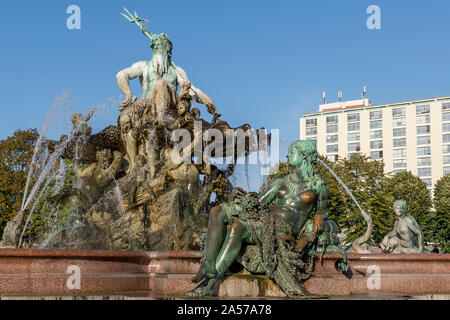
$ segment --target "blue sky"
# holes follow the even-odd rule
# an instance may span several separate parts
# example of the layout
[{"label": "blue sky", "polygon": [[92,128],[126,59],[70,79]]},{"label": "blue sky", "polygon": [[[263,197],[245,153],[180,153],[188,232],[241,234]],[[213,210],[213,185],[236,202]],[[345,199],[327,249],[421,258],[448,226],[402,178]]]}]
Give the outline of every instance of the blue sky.
[{"label": "blue sky", "polygon": [[[71,98],[54,112],[49,133],[57,137],[70,126],[70,112],[78,110],[87,113],[90,107],[96,106],[99,110],[92,122],[95,131],[116,122],[118,114],[116,106],[120,93],[114,76],[118,71],[137,61],[151,58],[149,42],[136,28],[119,15],[124,5],[151,21],[147,28],[154,33],[167,33],[174,43],[173,61],[185,69],[191,81],[213,99],[223,119],[235,126],[249,122],[253,127],[279,128],[282,142],[298,139],[298,118],[304,113],[315,111],[322,98],[322,91],[327,90],[329,101],[336,100],[337,90],[342,90],[344,99],[360,98],[362,85],[367,85],[369,97],[375,104],[450,94],[450,43],[448,35],[450,28],[450,0],[417,1],[409,0],[384,1],[378,0],[282,1],[163,1],[111,0],[107,1],[73,0],[51,0],[29,1],[0,1],[0,70],[1,116],[0,139],[7,137],[17,129],[40,128],[45,116],[56,97],[69,90]],[[73,4],[81,6],[81,30],[67,30],[66,25],[66,8]],[[382,30],[369,30],[366,26],[366,8],[372,4],[380,6]],[[140,96],[138,85],[134,84],[135,95]]]}]

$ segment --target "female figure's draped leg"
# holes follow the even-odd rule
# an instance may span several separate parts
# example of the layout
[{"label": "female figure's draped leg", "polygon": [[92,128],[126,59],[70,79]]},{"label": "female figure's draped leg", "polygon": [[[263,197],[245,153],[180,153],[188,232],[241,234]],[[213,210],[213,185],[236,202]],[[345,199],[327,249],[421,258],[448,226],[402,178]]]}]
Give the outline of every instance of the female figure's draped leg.
[{"label": "female figure's draped leg", "polygon": [[[216,282],[223,274],[237,257],[240,252],[243,242],[247,237],[249,233],[246,227],[245,227],[240,223],[234,223],[230,226],[228,226],[226,236],[217,258],[217,262],[215,268],[216,273],[214,277],[208,277],[194,289],[185,294],[189,296],[204,296],[213,294],[213,289]],[[199,273],[200,273],[202,269],[206,270],[206,262],[211,264],[211,260],[206,260],[211,257],[206,256]]]},{"label": "female figure's draped leg", "polygon": [[210,219],[207,234],[206,241],[205,254],[203,258],[203,261],[197,273],[191,280],[194,284],[199,282],[205,278],[215,278],[217,273],[215,266],[218,253],[224,241],[225,233],[225,214],[218,205],[211,209],[210,215]]},{"label": "female figure's draped leg", "polygon": [[217,257],[217,261],[215,266],[217,271],[216,279],[220,277],[236,259],[240,252],[242,247],[243,241],[249,236],[249,232],[245,226],[238,222],[236,222],[227,228],[227,234],[225,238],[224,244],[221,249]]}]

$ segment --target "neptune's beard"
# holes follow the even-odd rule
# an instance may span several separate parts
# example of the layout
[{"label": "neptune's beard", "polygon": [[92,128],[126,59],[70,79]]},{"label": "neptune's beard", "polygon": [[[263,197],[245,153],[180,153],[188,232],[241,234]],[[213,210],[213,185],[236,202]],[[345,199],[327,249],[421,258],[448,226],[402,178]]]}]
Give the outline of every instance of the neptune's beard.
[{"label": "neptune's beard", "polygon": [[153,72],[160,78],[169,71],[170,61],[168,53],[155,52],[152,58],[152,62]]}]

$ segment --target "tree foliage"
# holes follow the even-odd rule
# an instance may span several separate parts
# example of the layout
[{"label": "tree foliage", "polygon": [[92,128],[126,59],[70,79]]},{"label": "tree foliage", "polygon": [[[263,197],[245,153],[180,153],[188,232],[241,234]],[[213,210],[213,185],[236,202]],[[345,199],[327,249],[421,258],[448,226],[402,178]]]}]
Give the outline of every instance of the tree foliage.
[{"label": "tree foliage", "polygon": [[[385,234],[390,231],[394,223],[394,218],[392,214],[392,207],[393,199],[387,194],[383,193],[380,186],[384,178],[384,164],[379,161],[373,160],[362,154],[355,154],[348,158],[341,158],[336,162],[332,163],[324,158],[320,158],[331,168],[350,190],[359,204],[366,212],[372,216],[373,224],[373,229],[372,238],[368,241],[374,244],[379,243]],[[365,233],[367,226],[358,207],[343,187],[326,168],[318,164],[317,169],[322,176],[327,179],[329,188],[328,207],[330,219],[335,220],[344,232],[347,245]]]},{"label": "tree foliage", "polygon": [[429,214],[432,206],[432,201],[430,193],[427,188],[427,184],[409,171],[400,172],[392,176],[388,176],[385,180],[382,188],[385,193],[390,195],[392,198],[397,200],[402,199],[406,201],[408,209],[407,210],[416,220],[424,233],[425,241],[428,242],[432,241],[433,228],[432,225],[432,216]]},{"label": "tree foliage", "polygon": [[12,219],[20,209],[28,174],[28,169],[31,163],[34,147],[39,135],[36,129],[29,129],[27,130],[16,130],[12,136],[0,141],[0,234],[2,234],[6,223]]},{"label": "tree foliage", "polygon": [[433,201],[434,203],[435,212],[431,214],[431,226],[430,226],[433,231],[431,239],[435,244],[441,248],[443,252],[450,253],[450,174],[445,175],[436,182],[434,189],[434,197]]}]

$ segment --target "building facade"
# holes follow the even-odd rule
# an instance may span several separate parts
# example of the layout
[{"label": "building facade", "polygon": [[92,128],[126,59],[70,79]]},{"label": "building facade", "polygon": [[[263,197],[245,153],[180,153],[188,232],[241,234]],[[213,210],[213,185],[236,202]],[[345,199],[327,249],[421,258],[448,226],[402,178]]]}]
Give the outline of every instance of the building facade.
[{"label": "building facade", "polygon": [[450,96],[378,105],[373,105],[367,98],[356,100],[339,102],[320,105],[318,112],[303,115],[300,119],[300,139],[316,139],[318,152],[332,161],[336,160],[340,157],[347,157],[353,153],[361,152],[375,159],[384,161],[386,173],[394,173],[407,170],[418,176],[427,183],[430,191],[437,180],[450,171]]}]

